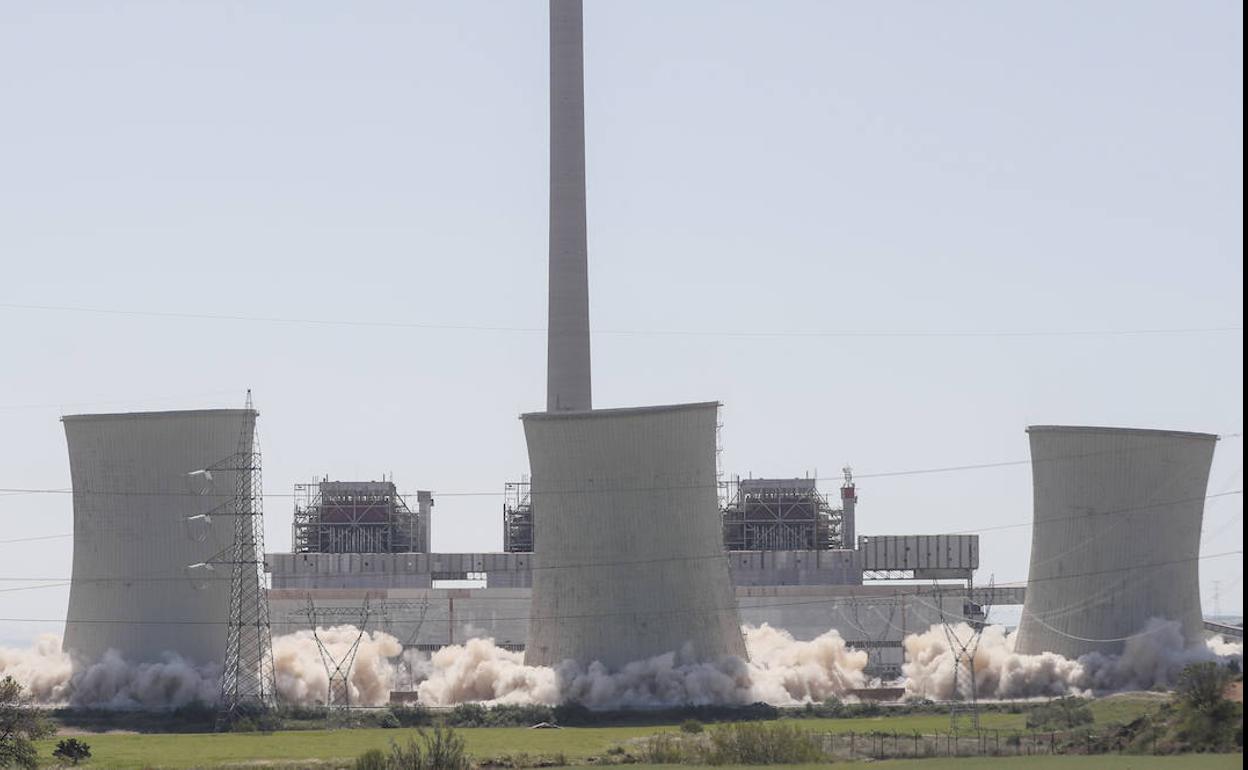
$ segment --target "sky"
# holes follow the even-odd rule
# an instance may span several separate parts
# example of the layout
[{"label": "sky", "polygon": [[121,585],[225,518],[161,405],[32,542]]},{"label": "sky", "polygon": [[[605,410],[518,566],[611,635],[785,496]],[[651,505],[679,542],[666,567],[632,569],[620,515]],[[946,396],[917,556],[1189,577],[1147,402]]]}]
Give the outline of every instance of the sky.
[{"label": "sky", "polygon": [[[932,533],[983,529],[979,580],[1024,581],[1030,544],[1031,488],[1027,464],[894,477],[874,474],[1028,460],[1026,425],[1070,423],[1218,432],[1210,494],[1242,489],[1243,376],[1243,8],[1236,2],[850,3],[793,0],[586,0],[585,19],[589,250],[596,407],[721,400],[725,473],[821,477],[831,493],[845,464],[859,473],[859,534]],[[546,7],[536,0],[161,3],[16,0],[0,4],[0,489],[68,489],[69,473],[60,414],[240,406],[249,387],[261,413],[268,550],[289,549],[292,485],[318,478],[394,478],[401,490],[434,489],[433,549],[474,552],[501,548],[501,488],[528,471],[519,414],[544,408],[548,124]],[[72,499],[64,494],[0,492],[0,619],[0,645],[60,630],[71,563]],[[1242,613],[1242,554],[1200,562],[1205,612]],[[1202,552],[1243,549],[1242,493],[1208,500]]]}]

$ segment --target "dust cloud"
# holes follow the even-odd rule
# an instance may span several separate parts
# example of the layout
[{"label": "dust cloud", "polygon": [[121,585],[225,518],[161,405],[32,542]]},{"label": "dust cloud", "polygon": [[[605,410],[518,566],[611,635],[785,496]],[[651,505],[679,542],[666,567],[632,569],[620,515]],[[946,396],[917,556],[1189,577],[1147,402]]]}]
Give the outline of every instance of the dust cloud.
[{"label": "dust cloud", "polygon": [[[761,701],[777,705],[795,705],[847,697],[850,691],[867,685],[867,653],[849,648],[837,631],[831,630],[810,641],[795,640],[788,632],[765,625],[742,627],[750,659],[727,658],[714,662],[695,662],[688,649],[633,662],[613,672],[596,663],[584,667],[569,661],[555,667],[526,666],[521,653],[505,650],[487,638],[476,638],[426,654],[404,648],[394,636],[378,631],[362,634],[350,625],[317,630],[335,664],[345,658],[358,637],[359,643],[349,679],[352,704],[377,706],[387,704],[391,690],[414,690],[425,705],[444,706],[467,702],[554,705],[571,701],[596,709],[695,704],[747,704]],[[1242,646],[1216,638],[1186,646],[1177,623],[1155,620],[1117,656],[1093,654],[1073,660],[1052,654],[1026,655],[1014,651],[1015,637],[1000,626],[986,627],[975,660],[977,691],[983,698],[1018,698],[1147,689],[1172,683],[1183,666],[1196,661],[1242,659]],[[116,708],[171,708],[197,702],[213,704],[219,696],[221,668],[217,665],[197,666],[171,653],[159,662],[129,663],[113,650],[91,665],[76,667],[56,636],[44,635],[26,649],[0,649],[0,676],[14,676],[39,703]],[[305,630],[273,638],[277,691],[284,704],[323,705],[328,694],[329,676],[312,632]],[[908,695],[947,700],[953,693],[953,661],[942,626],[904,639],[903,683]],[[972,632],[965,623],[956,629],[964,638]]]},{"label": "dust cloud", "polygon": [[[1218,637],[1187,646],[1177,622],[1153,618],[1141,633],[1126,642],[1122,655],[1089,654],[1073,660],[1052,653],[1026,654],[1015,652],[1016,634],[1008,634],[1002,626],[985,627],[975,658],[976,691],[980,698],[1017,698],[1104,693],[1131,690],[1143,690],[1173,684],[1183,667],[1194,662],[1242,660],[1242,645],[1229,643]],[[951,698],[954,690],[954,662],[943,627],[935,625],[926,632],[909,636],[904,641],[903,681],[908,694],[938,700]],[[965,623],[953,627],[959,639],[968,640],[973,630]]]}]

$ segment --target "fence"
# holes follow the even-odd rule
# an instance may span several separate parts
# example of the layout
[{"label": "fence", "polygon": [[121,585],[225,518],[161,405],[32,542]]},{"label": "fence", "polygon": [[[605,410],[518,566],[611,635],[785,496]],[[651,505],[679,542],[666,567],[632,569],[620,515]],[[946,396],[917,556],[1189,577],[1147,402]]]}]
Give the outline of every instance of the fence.
[{"label": "fence", "polygon": [[917,732],[822,733],[814,736],[825,755],[839,759],[880,759],[949,756],[993,756],[1079,754],[1099,754],[1121,752],[1127,749],[1128,741],[1084,731],[1056,732],[997,730],[982,730],[975,732],[921,734]]}]

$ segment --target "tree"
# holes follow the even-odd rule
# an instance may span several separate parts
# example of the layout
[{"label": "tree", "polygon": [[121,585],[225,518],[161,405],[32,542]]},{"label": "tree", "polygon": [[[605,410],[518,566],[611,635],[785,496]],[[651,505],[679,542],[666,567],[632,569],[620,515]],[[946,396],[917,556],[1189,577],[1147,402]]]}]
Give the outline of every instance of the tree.
[{"label": "tree", "polygon": [[76,766],[81,761],[90,758],[91,752],[88,744],[75,738],[69,738],[59,741],[57,746],[52,755],[59,759],[67,761]]},{"label": "tree", "polygon": [[1223,699],[1223,692],[1231,677],[1230,671],[1217,663],[1212,662],[1190,664],[1183,669],[1178,681],[1177,690],[1184,702],[1198,711],[1208,712],[1214,709]]},{"label": "tree", "polygon": [[20,684],[11,677],[5,677],[0,683],[0,768],[16,767],[36,769],[38,762],[35,741],[52,733],[53,727],[33,705]]}]

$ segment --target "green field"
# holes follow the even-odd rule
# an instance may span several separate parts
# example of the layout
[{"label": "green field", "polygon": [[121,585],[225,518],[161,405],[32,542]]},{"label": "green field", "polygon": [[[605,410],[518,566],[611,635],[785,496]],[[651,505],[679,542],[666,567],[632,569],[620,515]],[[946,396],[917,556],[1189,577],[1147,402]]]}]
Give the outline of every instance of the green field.
[{"label": "green field", "polygon": [[[93,749],[91,767],[104,768],[189,768],[251,763],[344,763],[370,748],[385,748],[392,739],[404,740],[415,732],[407,729],[343,729],[339,730],[291,730],[272,733],[100,733],[80,735]],[[519,727],[468,728],[457,731],[464,736],[469,753],[478,760],[523,754],[575,762],[604,753],[613,746],[662,731],[676,730],[676,726],[568,727],[560,730],[535,730]],[[936,713],[847,719],[794,719],[802,728],[817,732],[864,733],[875,731],[924,734],[948,731],[948,716]],[[1079,764],[1080,757],[1025,757],[1008,761],[1021,767],[1111,767],[1132,768],[1227,767],[1224,759],[1187,757],[1189,764],[1176,763],[1149,764],[1155,757],[1092,757],[1098,764]],[[1101,699],[1093,704],[1098,725],[1127,721],[1158,707],[1160,700],[1146,696]],[[1025,730],[1025,714],[983,713],[981,723],[985,729],[1006,731]],[[958,758],[953,765],[945,760],[911,760],[893,764],[914,768],[966,767],[978,761]],[[56,740],[42,741],[40,753],[49,758]],[[983,768],[1002,763],[1002,758],[989,758]],[[875,762],[872,766],[887,767],[889,762]]]},{"label": "green field", "polygon": [[[1224,770],[1243,768],[1243,755],[1188,755],[1166,757],[1101,755],[1093,756],[950,758],[880,761],[847,763],[857,767],[873,770],[985,770],[1005,766],[1013,770]],[[782,770],[827,770],[838,765],[816,764],[770,766]],[[682,766],[637,764],[624,766],[632,770],[676,770]],[[724,765],[716,770],[758,770],[758,767],[732,766]]]}]

